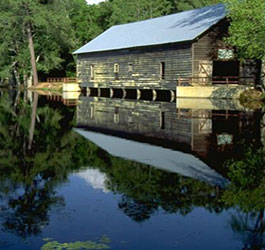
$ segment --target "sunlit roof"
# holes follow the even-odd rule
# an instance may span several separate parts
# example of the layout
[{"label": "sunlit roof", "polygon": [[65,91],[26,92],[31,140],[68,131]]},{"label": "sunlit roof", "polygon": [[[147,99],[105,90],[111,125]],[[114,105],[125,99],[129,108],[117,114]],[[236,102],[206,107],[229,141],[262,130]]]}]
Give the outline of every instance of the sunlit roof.
[{"label": "sunlit roof", "polygon": [[124,49],[128,48],[148,46],[164,44],[181,42],[194,40],[196,38],[225,17],[226,13],[225,6],[222,4],[219,4],[210,6],[169,15],[132,23],[113,26],[85,45],[73,53],[76,54],[115,50]]}]

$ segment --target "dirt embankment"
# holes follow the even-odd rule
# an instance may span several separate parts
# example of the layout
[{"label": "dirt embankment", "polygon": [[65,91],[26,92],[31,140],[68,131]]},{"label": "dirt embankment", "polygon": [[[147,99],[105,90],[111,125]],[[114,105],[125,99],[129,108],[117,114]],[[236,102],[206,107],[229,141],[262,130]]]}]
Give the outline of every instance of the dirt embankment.
[{"label": "dirt embankment", "polygon": [[28,88],[31,90],[50,90],[50,91],[52,90],[58,92],[62,91],[63,83],[57,82],[52,83],[46,82],[42,82],[37,85],[38,86],[32,86]]}]

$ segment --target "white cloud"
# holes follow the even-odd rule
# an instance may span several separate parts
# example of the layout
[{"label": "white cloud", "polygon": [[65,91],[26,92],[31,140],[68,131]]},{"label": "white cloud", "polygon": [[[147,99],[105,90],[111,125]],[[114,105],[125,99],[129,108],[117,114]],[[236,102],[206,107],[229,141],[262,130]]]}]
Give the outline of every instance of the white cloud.
[{"label": "white cloud", "polygon": [[86,0],[88,4],[99,4],[97,3],[101,2],[105,0]]},{"label": "white cloud", "polygon": [[76,175],[83,179],[90,185],[95,189],[99,189],[103,191],[104,193],[108,193],[109,191],[106,187],[105,183],[107,179],[107,177],[105,173],[101,173],[99,170],[95,169],[87,169],[87,170],[77,173]]}]

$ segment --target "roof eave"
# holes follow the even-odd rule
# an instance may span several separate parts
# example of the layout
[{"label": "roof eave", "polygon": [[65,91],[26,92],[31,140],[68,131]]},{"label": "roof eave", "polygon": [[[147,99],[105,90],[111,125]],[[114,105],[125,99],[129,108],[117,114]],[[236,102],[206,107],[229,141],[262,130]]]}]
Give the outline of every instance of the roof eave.
[{"label": "roof eave", "polygon": [[132,49],[137,49],[141,48],[154,47],[166,45],[175,45],[183,43],[183,44],[192,42],[197,39],[196,38],[192,38],[192,39],[180,41],[174,42],[164,43],[156,44],[144,45],[134,46],[119,48],[114,49],[98,50],[94,51],[82,52],[77,53],[76,51],[71,54],[77,55],[84,54],[100,53],[103,52],[115,51],[118,51]]}]

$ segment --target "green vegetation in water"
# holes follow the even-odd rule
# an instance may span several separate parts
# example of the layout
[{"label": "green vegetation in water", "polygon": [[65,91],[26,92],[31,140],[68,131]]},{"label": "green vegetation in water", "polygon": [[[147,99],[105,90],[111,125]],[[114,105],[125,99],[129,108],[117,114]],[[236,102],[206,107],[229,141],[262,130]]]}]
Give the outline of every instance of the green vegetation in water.
[{"label": "green vegetation in water", "polygon": [[92,249],[110,249],[110,246],[108,245],[111,241],[110,238],[105,235],[102,235],[100,239],[97,241],[80,241],[64,243],[58,243],[60,242],[54,240],[51,238],[46,238],[42,239],[47,242],[42,246],[41,250],[73,250]]},{"label": "green vegetation in water", "polygon": [[41,250],[73,250],[92,249],[109,249],[111,248],[107,245],[102,243],[98,243],[94,241],[79,241],[67,243],[60,243],[56,241],[51,241],[46,243],[42,246]]},{"label": "green vegetation in water", "polygon": [[257,101],[257,100],[259,101],[265,98],[264,97],[264,96],[262,92],[258,90],[254,89],[248,89],[241,93],[240,98],[240,99],[242,102],[253,101]]},{"label": "green vegetation in water", "polygon": [[240,94],[239,101],[240,99],[240,104],[246,108],[251,109],[259,109],[263,107],[264,105],[265,98],[265,94],[258,90],[254,89],[249,89],[244,91]]}]

